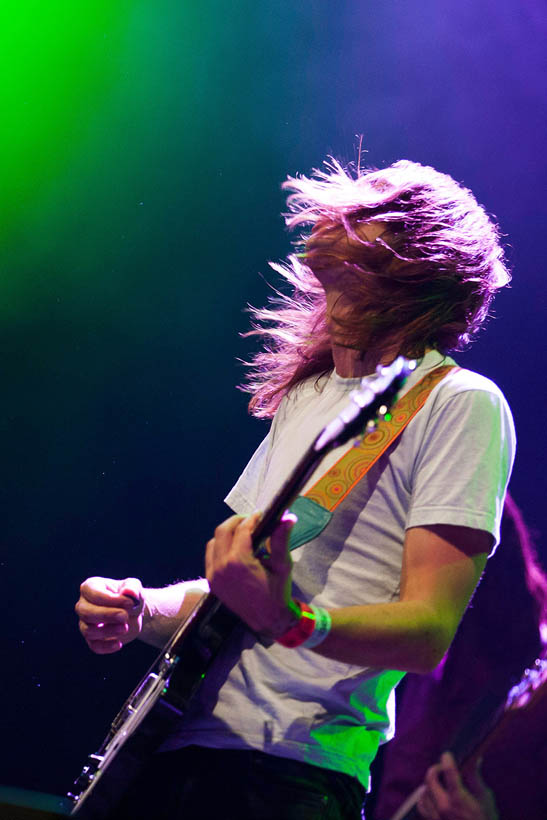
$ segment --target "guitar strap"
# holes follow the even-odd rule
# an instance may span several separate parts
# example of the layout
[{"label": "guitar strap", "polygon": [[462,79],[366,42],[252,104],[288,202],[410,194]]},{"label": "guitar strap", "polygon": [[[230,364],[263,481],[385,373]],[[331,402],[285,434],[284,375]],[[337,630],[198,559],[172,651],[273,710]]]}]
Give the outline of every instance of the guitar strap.
[{"label": "guitar strap", "polygon": [[289,540],[289,548],[293,550],[318,536],[330,521],[335,510],[399,436],[408,424],[424,405],[433,388],[450,372],[459,369],[453,365],[444,365],[428,372],[424,377],[397,401],[390,413],[378,422],[374,430],[365,434],[357,446],[352,447],[342,455],[334,465],[303,495],[298,496],[289,509],[297,516],[298,521],[293,528]]}]

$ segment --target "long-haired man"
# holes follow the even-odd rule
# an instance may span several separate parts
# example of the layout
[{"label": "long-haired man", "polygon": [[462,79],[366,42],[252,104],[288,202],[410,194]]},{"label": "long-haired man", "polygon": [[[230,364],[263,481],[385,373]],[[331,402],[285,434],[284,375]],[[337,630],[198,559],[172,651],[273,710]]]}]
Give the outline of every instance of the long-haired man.
[{"label": "long-haired man", "polygon": [[[254,557],[250,537],[259,517],[313,438],[344,406],[359,380],[402,353],[419,361],[403,390],[409,391],[429,373],[454,362],[447,354],[463,348],[485,320],[493,294],[509,281],[496,226],[470,192],[448,176],[414,162],[400,161],[383,170],[349,170],[332,160],[311,176],[288,177],[288,227],[300,229],[295,251],[285,264],[274,266],[291,287],[254,315],[254,332],[265,339],[264,349],[253,360],[248,386],[252,413],[273,419],[271,429],[226,500],[235,514],[217,528],[206,549],[206,582],[177,584],[162,590],[143,589],[138,580],[87,579],[76,608],[85,640],[96,653],[114,652],[136,637],[160,646],[208,587],[244,622],[222,652],[179,732],[168,738],[135,791],[120,806],[120,816],[171,818],[201,816],[231,818],[359,818],[375,750],[393,732],[392,693],[405,671],[428,672],[442,659],[499,535],[499,521],[514,454],[514,430],[508,406],[498,388],[484,377],[453,366],[431,391],[423,407],[337,508],[327,524],[309,503],[302,521],[286,514],[270,540],[269,552]],[[340,459],[349,444],[330,453],[310,479],[304,491]]]}]

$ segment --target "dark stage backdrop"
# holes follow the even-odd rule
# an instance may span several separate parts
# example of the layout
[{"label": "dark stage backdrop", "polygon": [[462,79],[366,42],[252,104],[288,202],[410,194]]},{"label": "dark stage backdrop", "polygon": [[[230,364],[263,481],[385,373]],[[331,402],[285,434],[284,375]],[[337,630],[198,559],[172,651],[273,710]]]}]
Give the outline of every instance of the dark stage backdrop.
[{"label": "dark stage backdrop", "polygon": [[285,256],[291,245],[279,215],[284,205],[279,185],[287,173],[307,172],[329,153],[348,160],[355,159],[356,134],[363,133],[369,164],[382,165],[403,157],[433,165],[467,184],[502,224],[514,270],[513,286],[497,299],[496,318],[462,362],[497,380],[513,407],[520,443],[512,489],[529,522],[545,537],[547,526],[543,475],[545,262],[546,13],[541,0],[477,0],[363,3],[344,0],[279,0],[273,3],[170,0],[96,1],[73,4],[4,0],[0,23],[2,94],[0,230],[1,234],[2,498],[1,552],[3,697],[0,783],[61,793],[102,738],[110,718],[149,661],[150,649],[136,644],[115,657],[91,656],[77,632],[73,609],[80,580],[94,574],[141,577],[152,586],[201,573],[203,545],[226,512],[222,499],[267,428],[246,416],[246,398],[233,387],[243,376],[235,358],[248,355],[252,346],[237,336],[247,327],[246,302],[262,304],[268,295],[268,260]]}]

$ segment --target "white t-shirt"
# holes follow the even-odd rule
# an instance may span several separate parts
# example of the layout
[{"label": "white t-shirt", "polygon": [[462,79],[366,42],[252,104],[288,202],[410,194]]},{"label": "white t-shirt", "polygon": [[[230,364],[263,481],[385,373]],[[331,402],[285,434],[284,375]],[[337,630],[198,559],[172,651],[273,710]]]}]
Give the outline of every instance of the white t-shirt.
[{"label": "white t-shirt", "polygon": [[[450,523],[491,532],[497,544],[504,496],[514,457],[515,437],[511,414],[502,393],[490,380],[466,370],[451,371],[432,391],[425,404],[396,441],[339,506],[321,535],[292,551],[294,596],[327,608],[390,602],[399,598],[403,543],[407,527]],[[327,659],[308,649],[260,645],[251,633],[242,629],[218,659],[215,672],[205,683],[195,707],[184,719],[184,732],[163,748],[193,744],[223,748],[256,748],[270,754],[293,758],[356,776],[367,788],[370,764],[380,744],[393,733],[392,690],[404,673],[361,667]],[[292,468],[322,428],[348,403],[348,393],[359,384],[360,379],[344,379],[333,373],[319,380],[313,378],[296,387],[282,402],[270,430],[226,500],[236,512],[246,514],[267,507]],[[427,354],[405,384],[406,392],[432,368],[453,361],[433,351]],[[330,452],[306,485],[314,484],[351,444]]]}]

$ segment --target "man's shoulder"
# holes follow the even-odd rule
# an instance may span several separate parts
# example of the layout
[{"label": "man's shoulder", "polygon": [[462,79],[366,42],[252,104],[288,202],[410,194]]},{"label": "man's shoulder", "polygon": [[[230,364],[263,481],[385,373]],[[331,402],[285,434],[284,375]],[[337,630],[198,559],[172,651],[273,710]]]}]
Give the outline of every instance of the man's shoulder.
[{"label": "man's shoulder", "polygon": [[469,391],[479,391],[496,396],[500,397],[505,400],[503,393],[496,383],[489,378],[475,371],[466,368],[456,367],[451,370],[439,384],[439,392],[446,394],[444,395],[461,393]]},{"label": "man's shoulder", "polygon": [[441,367],[449,366],[451,367],[432,391],[431,397],[434,402],[447,400],[451,397],[468,392],[478,392],[497,398],[506,403],[505,396],[496,383],[484,375],[470,369],[460,366],[451,356],[444,356],[436,351],[430,351],[419,364],[415,376],[415,381],[419,381],[431,371]]},{"label": "man's shoulder", "polygon": [[[501,389],[493,380],[473,370],[460,366],[447,356],[442,360],[439,356],[433,367],[454,365],[431,391],[417,420],[418,427],[439,424],[440,420],[454,431],[466,429],[470,425],[479,427],[486,435],[488,427],[494,424],[500,424],[507,429],[515,427],[509,404]],[[430,371],[432,365],[422,362],[426,364],[425,373]]]}]

